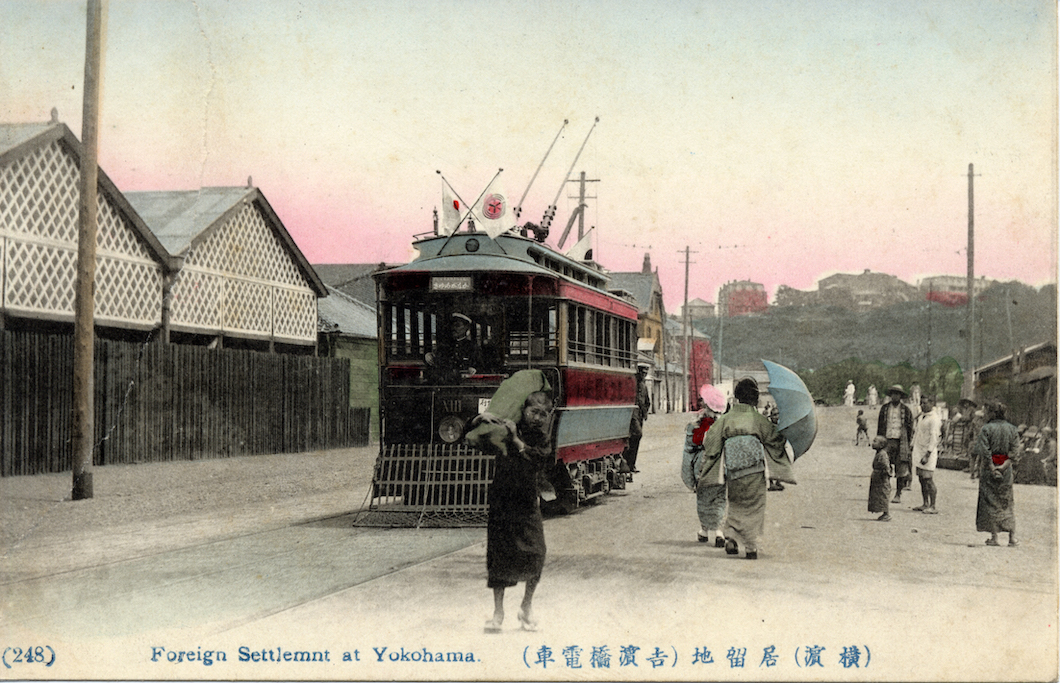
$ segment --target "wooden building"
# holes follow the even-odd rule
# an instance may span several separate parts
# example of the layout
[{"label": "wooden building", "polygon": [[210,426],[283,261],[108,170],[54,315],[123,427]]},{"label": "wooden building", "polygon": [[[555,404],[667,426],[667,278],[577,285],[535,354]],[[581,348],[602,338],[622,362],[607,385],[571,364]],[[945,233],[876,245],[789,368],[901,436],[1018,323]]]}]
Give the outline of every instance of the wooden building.
[{"label": "wooden building", "polygon": [[[255,188],[208,188],[196,191],[123,194],[100,169],[94,307],[94,465],[162,461],[345,447],[368,442],[368,412],[351,402],[348,359],[316,357],[318,334],[317,300],[328,292],[260,191]],[[72,341],[79,227],[81,144],[54,113],[50,123],[0,125],[0,425],[0,476],[66,471],[71,465]]]},{"label": "wooden building", "polygon": [[180,265],[172,280],[166,312],[168,334],[173,341],[214,344],[218,346],[313,354],[317,340],[317,298],[327,296],[327,289],[303,255],[259,189],[248,187],[214,187],[191,191],[129,192],[126,197],[169,253],[179,257]]},{"label": "wooden building", "polygon": [[[47,330],[55,323],[73,323],[79,222],[78,213],[81,145],[66,125],[54,120],[43,124],[0,124],[0,242],[4,263],[0,276],[0,326],[13,329]],[[157,329],[162,323],[163,282],[177,264],[105,173],[99,172],[95,322],[101,336],[132,336]]]},{"label": "wooden building", "polygon": [[377,319],[375,301],[371,305],[348,296],[338,289],[328,286],[330,296],[319,301],[319,353],[323,356],[349,359],[349,407],[371,410],[371,439],[377,441],[379,433],[379,361]]}]

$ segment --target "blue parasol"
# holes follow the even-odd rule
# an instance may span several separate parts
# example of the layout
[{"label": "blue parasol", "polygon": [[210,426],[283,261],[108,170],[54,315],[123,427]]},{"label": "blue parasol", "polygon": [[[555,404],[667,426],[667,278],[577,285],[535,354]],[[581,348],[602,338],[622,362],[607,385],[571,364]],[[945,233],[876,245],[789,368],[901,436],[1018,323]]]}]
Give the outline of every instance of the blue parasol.
[{"label": "blue parasol", "polygon": [[769,392],[776,402],[779,413],[778,429],[792,447],[794,460],[809,450],[816,436],[817,428],[814,400],[801,378],[793,371],[783,366],[767,360],[762,360],[769,376]]}]

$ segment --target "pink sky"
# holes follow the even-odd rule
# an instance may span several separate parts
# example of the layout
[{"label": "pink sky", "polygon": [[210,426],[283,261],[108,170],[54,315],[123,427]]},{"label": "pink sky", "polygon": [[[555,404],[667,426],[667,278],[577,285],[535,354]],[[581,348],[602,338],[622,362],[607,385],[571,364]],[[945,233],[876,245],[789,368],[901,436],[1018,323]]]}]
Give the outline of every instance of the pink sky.
[{"label": "pink sky", "polygon": [[[251,175],[311,263],[402,261],[409,259],[411,236],[431,229],[431,212],[441,201],[440,171],[471,200],[503,166],[499,184],[512,201],[518,200],[565,118],[569,121],[526,199],[524,217],[539,221],[599,116],[573,172],[601,181],[590,186],[586,224],[599,227],[595,256],[609,270],[639,270],[646,250],[660,273],[669,311],[681,304],[684,282],[683,249],[694,250],[688,295],[714,302],[719,286],[738,278],[810,290],[828,272],[884,271],[911,283],[935,274],[964,275],[968,203],[967,168],[975,163],[976,275],[1037,285],[1057,281],[1057,130],[1056,3],[1043,0],[969,0],[959,3],[792,3],[780,23],[769,3],[709,3],[668,6],[626,2],[591,4],[490,2],[493,31],[468,31],[475,3],[256,3],[252,13],[242,3],[129,1],[108,3],[100,139],[100,164],[123,191],[243,185]],[[83,78],[84,5],[11,0],[0,4],[0,26],[18,26],[0,44],[0,121],[46,121],[51,107],[79,135]],[[561,231],[574,205],[571,185],[560,195],[554,233]]]}]

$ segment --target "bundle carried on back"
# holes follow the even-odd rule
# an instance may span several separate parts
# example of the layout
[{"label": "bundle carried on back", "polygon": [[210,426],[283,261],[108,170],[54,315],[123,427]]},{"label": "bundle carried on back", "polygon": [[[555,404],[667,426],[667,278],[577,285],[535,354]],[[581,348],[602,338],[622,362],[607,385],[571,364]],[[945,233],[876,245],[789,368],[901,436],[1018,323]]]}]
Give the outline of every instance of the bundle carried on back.
[{"label": "bundle carried on back", "polygon": [[530,395],[539,391],[550,392],[552,388],[541,370],[528,369],[519,371],[501,383],[491,400],[486,411],[473,419],[469,425],[470,429],[465,437],[469,445],[482,451],[504,455],[508,455],[508,447],[514,434],[514,426],[520,419],[525,402]]}]

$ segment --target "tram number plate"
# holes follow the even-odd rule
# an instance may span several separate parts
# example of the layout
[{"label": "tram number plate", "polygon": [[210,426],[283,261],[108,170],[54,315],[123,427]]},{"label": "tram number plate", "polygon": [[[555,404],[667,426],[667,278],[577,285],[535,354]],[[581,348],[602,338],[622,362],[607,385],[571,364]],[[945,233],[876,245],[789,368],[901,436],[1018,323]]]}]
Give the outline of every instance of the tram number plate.
[{"label": "tram number plate", "polygon": [[480,397],[478,400],[478,413],[480,414],[486,412],[489,406],[490,400],[489,398],[484,398]]},{"label": "tram number plate", "polygon": [[430,285],[431,291],[472,291],[472,282],[470,277],[456,276],[454,277],[432,277]]}]

